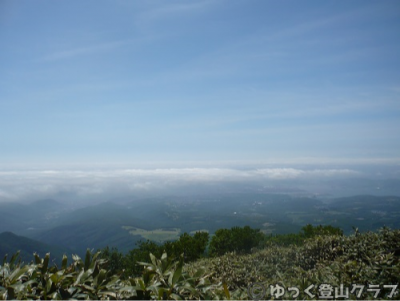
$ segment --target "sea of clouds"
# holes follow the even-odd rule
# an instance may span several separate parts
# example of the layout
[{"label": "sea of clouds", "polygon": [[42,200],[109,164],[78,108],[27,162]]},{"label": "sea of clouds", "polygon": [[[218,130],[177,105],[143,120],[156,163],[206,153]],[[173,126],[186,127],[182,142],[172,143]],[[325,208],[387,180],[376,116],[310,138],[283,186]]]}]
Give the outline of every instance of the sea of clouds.
[{"label": "sea of clouds", "polygon": [[310,189],[310,193],[319,187],[338,187],[338,183],[355,181],[359,182],[365,179],[370,182],[373,177],[382,178],[382,173],[374,172],[366,172],[356,168],[275,167],[250,168],[206,167],[191,168],[185,167],[183,168],[136,168],[126,169],[118,168],[73,170],[69,169],[60,170],[56,169],[16,170],[0,170],[0,201],[12,201],[29,202],[37,199],[50,198],[66,201],[74,199],[85,200],[111,200],[115,198],[131,195],[142,196],[183,193],[193,193],[198,187],[198,192],[207,193],[207,188],[211,191],[213,187],[234,187],[237,192],[244,187],[272,187],[276,186],[292,188]]}]

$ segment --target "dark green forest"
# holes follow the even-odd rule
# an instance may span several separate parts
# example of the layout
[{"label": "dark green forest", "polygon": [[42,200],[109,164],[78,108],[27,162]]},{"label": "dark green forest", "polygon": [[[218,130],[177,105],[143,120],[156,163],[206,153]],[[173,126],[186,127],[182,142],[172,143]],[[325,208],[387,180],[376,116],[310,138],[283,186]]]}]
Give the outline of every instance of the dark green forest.
[{"label": "dark green forest", "polygon": [[161,257],[163,253],[167,253],[171,258],[176,260],[182,255],[186,263],[195,261],[202,258],[213,257],[220,256],[230,252],[237,254],[248,254],[253,250],[265,248],[272,245],[286,246],[293,245],[300,245],[304,243],[305,239],[320,235],[343,235],[343,231],[338,228],[330,226],[313,226],[309,224],[296,234],[268,235],[264,234],[258,229],[253,229],[249,226],[239,227],[233,227],[230,229],[221,229],[217,230],[210,240],[208,232],[197,232],[192,236],[187,233],[182,234],[177,241],[168,241],[162,244],[158,244],[149,240],[138,242],[137,248],[131,250],[125,255],[116,248],[111,248],[107,247],[98,251],[102,252],[100,256],[108,261],[110,265],[110,269],[112,273],[120,272],[124,271],[125,275],[138,275],[142,272],[142,268],[135,262],[144,262],[149,260],[150,253],[157,257]]}]

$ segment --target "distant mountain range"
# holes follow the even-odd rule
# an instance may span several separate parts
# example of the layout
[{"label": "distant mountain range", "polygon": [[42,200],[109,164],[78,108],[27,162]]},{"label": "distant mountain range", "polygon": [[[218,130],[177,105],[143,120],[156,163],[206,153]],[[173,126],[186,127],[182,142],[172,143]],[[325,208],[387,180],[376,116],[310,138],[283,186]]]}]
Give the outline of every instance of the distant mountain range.
[{"label": "distant mountain range", "polygon": [[68,210],[63,204],[53,200],[40,200],[28,204],[14,203],[10,202],[4,203],[0,203],[0,210],[1,214],[0,225],[0,231],[7,231],[23,233],[33,230],[46,229],[53,226],[60,216],[65,214]]},{"label": "distant mountain range", "polygon": [[41,200],[28,204],[0,203],[0,212],[2,217],[0,221],[0,259],[6,253],[11,254],[20,249],[24,260],[32,259],[33,251],[43,254],[50,252],[61,259],[63,253],[73,253],[83,256],[87,248],[97,250],[107,246],[116,247],[123,253],[135,248],[137,241],[149,239],[156,241],[170,240],[185,232],[207,231],[212,235],[217,229],[248,225],[260,229],[265,233],[297,233],[305,224],[338,226],[346,233],[352,232],[354,226],[362,231],[375,230],[384,226],[400,229],[400,196],[358,196],[329,200],[320,200],[314,197],[304,197],[279,194],[254,193],[230,194],[226,193],[199,196],[171,196],[116,203],[108,202],[77,209],[72,209],[54,200]]},{"label": "distant mountain range", "polygon": [[43,258],[46,253],[50,253],[50,258],[56,262],[60,262],[64,254],[68,255],[71,254],[71,250],[57,246],[49,245],[42,242],[31,239],[25,237],[19,236],[11,232],[4,232],[0,234],[0,260],[2,260],[7,253],[9,260],[13,254],[20,250],[20,259],[26,263],[30,262],[34,259],[33,254],[36,253]]}]

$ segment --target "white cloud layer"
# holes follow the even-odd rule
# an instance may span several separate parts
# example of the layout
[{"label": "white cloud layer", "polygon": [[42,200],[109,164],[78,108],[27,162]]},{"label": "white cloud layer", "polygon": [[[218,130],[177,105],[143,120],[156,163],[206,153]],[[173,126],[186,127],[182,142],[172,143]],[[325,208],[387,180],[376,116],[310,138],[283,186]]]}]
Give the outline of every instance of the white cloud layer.
[{"label": "white cloud layer", "polygon": [[251,184],[279,181],[324,179],[346,178],[360,176],[360,172],[350,169],[312,169],[282,168],[239,169],[227,168],[165,168],[161,169],[125,169],[103,170],[45,170],[23,171],[0,171],[0,201],[32,201],[39,198],[51,198],[68,200],[75,199],[97,198],[102,199],[134,194],[163,192],[167,191],[171,193],[186,187],[204,187],[204,185],[226,184],[233,183]]}]

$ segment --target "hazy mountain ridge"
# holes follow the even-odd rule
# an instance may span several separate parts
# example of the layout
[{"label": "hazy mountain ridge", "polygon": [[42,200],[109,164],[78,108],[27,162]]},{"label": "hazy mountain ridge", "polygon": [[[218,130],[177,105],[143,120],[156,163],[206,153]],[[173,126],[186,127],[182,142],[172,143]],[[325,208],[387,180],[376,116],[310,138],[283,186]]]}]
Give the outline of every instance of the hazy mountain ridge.
[{"label": "hazy mountain ridge", "polygon": [[56,259],[56,262],[60,262],[64,254],[68,255],[72,253],[68,248],[57,246],[47,244],[40,241],[35,240],[25,237],[17,235],[11,232],[4,232],[0,234],[0,254],[1,260],[7,253],[9,258],[18,251],[20,251],[20,257],[23,261],[27,263],[33,260],[33,253],[37,253],[41,256],[43,256],[47,253],[51,253],[52,259]]},{"label": "hazy mountain ridge", "polygon": [[5,203],[0,203],[0,210],[2,217],[0,220],[0,231],[10,231],[26,235],[29,231],[36,230],[45,229],[53,226],[59,217],[67,213],[70,210],[63,204],[54,200],[45,199],[47,200],[39,200],[27,204],[19,203],[13,203],[9,202]]}]

